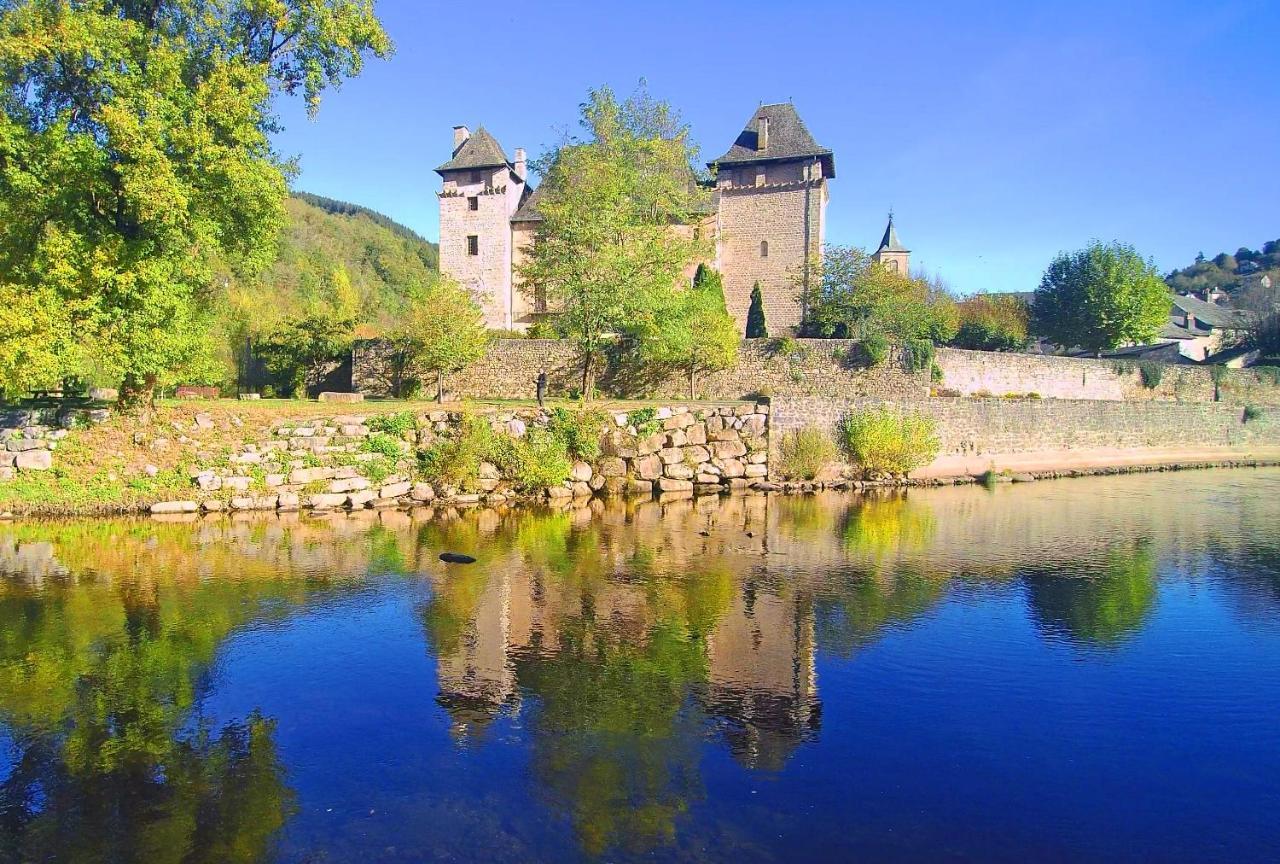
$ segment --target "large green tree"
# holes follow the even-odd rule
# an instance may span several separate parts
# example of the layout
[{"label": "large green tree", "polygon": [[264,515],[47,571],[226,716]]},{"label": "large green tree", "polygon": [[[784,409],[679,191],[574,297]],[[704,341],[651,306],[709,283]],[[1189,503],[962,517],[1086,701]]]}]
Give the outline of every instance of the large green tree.
[{"label": "large green tree", "polygon": [[0,10],[0,307],[17,309],[25,327],[0,332],[0,381],[8,391],[29,387],[61,373],[120,379],[128,390],[140,392],[177,375],[206,344],[215,271],[255,272],[271,263],[291,166],[272,151],[268,135],[277,127],[272,107],[274,95],[300,93],[313,113],[325,88],[359,72],[367,54],[386,55],[391,47],[369,0],[5,0]]},{"label": "large green tree", "polygon": [[1168,319],[1170,308],[1169,290],[1150,261],[1143,259],[1132,246],[1116,242],[1105,244],[1095,242],[1080,251],[1060,254],[1048,267],[1035,294],[1032,309],[1033,330],[1038,335],[1066,348],[1076,347],[1096,353],[1126,345],[1151,342]]},{"label": "large green tree", "polygon": [[538,167],[544,177],[539,208],[543,220],[519,276],[528,293],[543,292],[550,308],[558,313],[557,327],[577,344],[581,359],[582,393],[590,399],[596,374],[611,339],[620,334],[643,334],[655,325],[655,309],[664,308],[685,269],[706,245],[694,227],[701,218],[707,194],[696,182],[693,166],[696,153],[685,126],[668,104],[653,100],[643,88],[621,102],[609,88],[591,91],[581,110],[582,136],[565,141],[542,158]]},{"label": "large green tree", "polygon": [[916,339],[929,339],[935,342],[945,342],[955,334],[955,304],[941,284],[909,276],[887,268],[857,247],[826,246],[806,289],[800,290],[806,317],[801,327],[803,335],[825,338],[845,338],[862,339],[871,336],[883,336],[899,342]]},{"label": "large green tree", "polygon": [[442,278],[425,291],[411,312],[402,337],[414,366],[435,375],[437,386],[437,401],[443,401],[445,376],[479,360],[490,343],[490,334],[485,327],[481,309],[468,291],[454,281]]},{"label": "large green tree", "polygon": [[667,307],[657,317],[654,328],[642,344],[642,356],[655,363],[679,369],[688,376],[690,399],[696,399],[696,381],[699,374],[726,369],[736,362],[740,340],[735,321],[727,311],[720,274],[712,269],[700,266],[692,286],[676,293]]}]

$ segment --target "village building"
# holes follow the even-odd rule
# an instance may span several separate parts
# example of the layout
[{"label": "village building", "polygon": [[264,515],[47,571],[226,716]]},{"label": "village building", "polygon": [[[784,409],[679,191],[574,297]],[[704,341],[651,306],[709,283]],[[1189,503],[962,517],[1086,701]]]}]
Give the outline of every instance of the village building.
[{"label": "village building", "polygon": [[[835,176],[833,151],[817,143],[790,102],[757,107],[730,147],[709,165],[714,175],[710,212],[699,227],[710,232],[715,245],[711,264],[722,273],[727,309],[744,329],[753,286],[760,283],[767,323],[773,333],[785,333],[800,325],[802,310],[798,295],[824,242],[829,183]],[[525,330],[547,312],[545,299],[521,288],[516,273],[533,242],[541,219],[538,209],[539,191],[530,184],[525,150],[517,148],[512,160],[488,130],[455,126],[451,158],[436,169],[443,181],[440,197],[440,270],[471,290],[480,303],[489,328]],[[909,270],[909,251],[899,242],[891,217],[875,259],[904,274]]]}]

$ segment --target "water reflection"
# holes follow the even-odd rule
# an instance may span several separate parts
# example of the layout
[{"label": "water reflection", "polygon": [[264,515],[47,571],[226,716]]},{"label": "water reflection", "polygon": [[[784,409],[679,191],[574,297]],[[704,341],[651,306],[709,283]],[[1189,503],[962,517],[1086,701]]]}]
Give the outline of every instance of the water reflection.
[{"label": "water reflection", "polygon": [[[203,702],[222,685],[218,658],[234,632],[282,624],[331,602],[412,585],[417,628],[436,674],[434,700],[446,718],[449,746],[468,753],[501,746],[493,732],[499,725],[528,745],[529,799],[570,829],[582,854],[639,856],[676,845],[708,802],[707,753],[725,751],[742,770],[763,776],[784,774],[799,751],[839,732],[823,704],[822,657],[847,665],[894,633],[908,633],[947,603],[1012,589],[1045,644],[1117,654],[1144,633],[1160,601],[1162,580],[1222,578],[1243,617],[1273,621],[1280,602],[1279,499],[1256,493],[1280,474],[1224,474],[1171,500],[1152,476],[1112,481],[1105,497],[1088,481],[998,489],[956,488],[861,499],[827,496],[601,504],[560,511],[383,512],[321,520],[278,517],[184,523],[105,521],[0,526],[0,712],[10,752],[0,767],[0,860],[267,861],[300,804],[278,741],[278,720],[257,708],[230,719],[207,715]],[[471,567],[446,567],[435,556],[449,548],[478,556]]]}]

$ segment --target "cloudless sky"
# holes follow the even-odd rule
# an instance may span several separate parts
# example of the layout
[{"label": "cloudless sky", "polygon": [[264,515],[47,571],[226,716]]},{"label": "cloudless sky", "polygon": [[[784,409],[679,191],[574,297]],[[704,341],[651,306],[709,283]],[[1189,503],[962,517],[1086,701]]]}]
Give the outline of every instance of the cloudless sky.
[{"label": "cloudless sky", "polygon": [[1210,256],[1280,237],[1280,0],[1121,2],[747,2],[448,2],[378,0],[378,11],[397,48],[390,61],[370,61],[361,77],[328,94],[315,121],[308,121],[297,102],[282,104],[278,149],[302,164],[296,188],[373,207],[435,240],[438,234],[436,166],[450,158],[452,125],[486,126],[510,154],[521,145],[534,157],[574,125],[587,88],[608,84],[625,96],[643,76],[654,96],[672,102],[691,125],[705,161],[724,152],[760,102],[792,101],[819,143],[835,151],[837,178],[830,183],[827,241],[875,248],[892,206],[903,243],[913,250],[913,267],[939,274],[960,292],[1032,290],[1052,255],[1096,239],[1129,241],[1165,270],[1189,264],[1199,250]]}]

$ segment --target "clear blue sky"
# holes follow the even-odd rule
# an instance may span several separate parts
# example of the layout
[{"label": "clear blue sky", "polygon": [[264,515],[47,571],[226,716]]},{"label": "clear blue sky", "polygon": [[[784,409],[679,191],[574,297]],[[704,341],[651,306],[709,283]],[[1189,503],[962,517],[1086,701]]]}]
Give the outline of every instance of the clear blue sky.
[{"label": "clear blue sky", "polygon": [[454,124],[485,125],[509,151],[524,145],[535,156],[573,124],[587,88],[607,84],[626,94],[644,76],[653,94],[678,106],[708,159],[725,150],[759,103],[792,100],[818,142],[836,151],[837,178],[831,183],[828,242],[875,247],[891,206],[914,264],[940,274],[961,292],[1032,290],[1051,256],[1094,239],[1130,241],[1164,270],[1187,264],[1202,249],[1208,256],[1280,237],[1280,2],[1011,2],[909,4],[880,2],[762,3],[426,3],[421,0],[378,0],[379,11],[398,49],[392,60],[371,62],[361,77],[328,94],[316,121],[307,121],[298,104],[281,106],[286,127],[276,140],[281,153],[301,157],[297,188],[370,206],[435,239],[438,235],[435,166],[448,159]]}]

